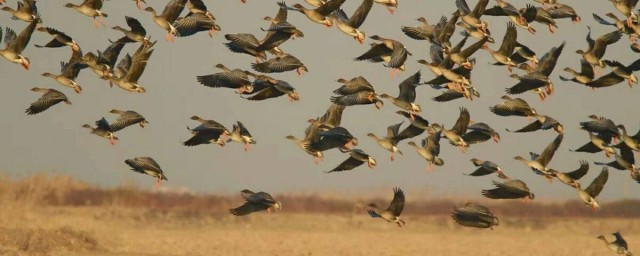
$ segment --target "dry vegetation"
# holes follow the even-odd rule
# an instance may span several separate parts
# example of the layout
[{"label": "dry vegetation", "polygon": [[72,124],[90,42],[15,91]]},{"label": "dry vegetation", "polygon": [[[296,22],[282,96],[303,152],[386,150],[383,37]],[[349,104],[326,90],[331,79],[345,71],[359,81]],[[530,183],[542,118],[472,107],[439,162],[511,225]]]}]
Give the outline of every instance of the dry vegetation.
[{"label": "dry vegetation", "polygon": [[456,226],[448,215],[452,206],[464,203],[446,200],[436,201],[413,201],[405,208],[407,227],[400,229],[392,224],[368,217],[364,212],[366,203],[377,200],[383,202],[389,199],[337,199],[321,195],[296,196],[292,195],[274,195],[283,202],[284,210],[276,214],[261,213],[239,218],[227,214],[227,209],[242,202],[237,196],[196,195],[185,193],[156,193],[130,186],[106,189],[91,186],[64,176],[34,175],[20,180],[0,179],[0,255],[277,255],[412,255],[428,253],[432,255],[612,255],[595,236],[618,230],[623,232],[632,250],[639,247],[637,234],[640,229],[640,201],[608,202],[597,215],[587,211],[578,201],[550,204],[541,203],[499,202],[488,205],[500,218],[501,225],[494,230],[478,230]]}]

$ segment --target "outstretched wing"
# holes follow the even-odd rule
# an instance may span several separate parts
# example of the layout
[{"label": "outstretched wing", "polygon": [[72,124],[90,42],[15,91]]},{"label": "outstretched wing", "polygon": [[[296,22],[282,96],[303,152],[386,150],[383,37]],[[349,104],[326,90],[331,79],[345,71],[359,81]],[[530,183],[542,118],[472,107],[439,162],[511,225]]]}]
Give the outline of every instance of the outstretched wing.
[{"label": "outstretched wing", "polygon": [[609,172],[607,167],[603,167],[603,168],[600,174],[594,180],[585,191],[586,192],[594,198],[597,197],[602,190],[607,181],[609,176]]},{"label": "outstretched wing", "polygon": [[404,207],[405,201],[405,196],[402,190],[398,188],[394,188],[394,197],[389,206],[386,210],[392,212],[395,216],[399,216],[402,212]]}]

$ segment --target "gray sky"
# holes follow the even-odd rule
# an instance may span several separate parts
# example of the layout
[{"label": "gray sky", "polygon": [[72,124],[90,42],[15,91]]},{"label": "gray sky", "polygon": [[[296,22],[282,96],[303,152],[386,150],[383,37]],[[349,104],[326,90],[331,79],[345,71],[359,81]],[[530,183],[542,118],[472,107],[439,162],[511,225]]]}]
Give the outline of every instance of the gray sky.
[{"label": "gray sky", "polygon": [[[390,193],[393,186],[430,192],[436,196],[464,196],[481,199],[480,190],[491,188],[494,177],[473,178],[461,175],[475,169],[468,159],[475,157],[496,162],[512,177],[526,181],[538,199],[577,198],[575,190],[556,181],[551,185],[512,157],[540,151],[557,136],[553,131],[519,134],[505,133],[504,128],[520,128],[528,123],[527,118],[495,116],[487,108],[499,102],[505,88],[515,84],[504,67],[485,65],[492,60],[486,51],[476,53],[479,65],[472,71],[472,80],[482,97],[473,101],[459,100],[447,103],[436,103],[430,99],[441,93],[426,86],[417,88],[417,103],[422,106],[424,118],[451,127],[457,119],[460,105],[469,108],[473,121],[486,122],[502,134],[500,145],[491,141],[474,146],[464,155],[443,139],[441,155],[446,165],[426,174],[426,164],[404,140],[400,145],[405,154],[390,162],[388,153],[364,135],[369,132],[384,136],[387,126],[406,120],[394,112],[398,110],[390,101],[378,112],[371,106],[349,107],[344,113],[342,122],[359,140],[359,147],[377,158],[378,166],[372,171],[364,166],[353,171],[330,175],[323,172],[331,169],[349,156],[335,151],[325,152],[325,161],[316,167],[309,156],[283,137],[291,134],[302,138],[307,119],[322,115],[328,106],[332,91],[340,85],[334,80],[362,75],[372,83],[378,92],[398,95],[398,83],[418,70],[422,71],[423,82],[435,76],[415,61],[428,56],[428,42],[411,40],[401,32],[400,26],[417,26],[416,18],[423,16],[432,22],[455,11],[454,1],[401,0],[395,15],[390,15],[383,6],[375,4],[362,28],[368,36],[376,34],[402,41],[413,54],[407,61],[407,71],[392,80],[388,75],[389,69],[377,64],[351,60],[366,51],[371,40],[361,45],[335,28],[328,29],[310,21],[302,14],[290,12],[288,20],[304,32],[305,37],[287,42],[280,48],[304,61],[310,72],[300,77],[293,72],[273,76],[287,81],[297,88],[302,100],[291,104],[283,97],[260,102],[252,102],[242,99],[231,90],[207,88],[197,83],[196,76],[219,72],[212,67],[220,62],[232,68],[249,69],[254,57],[231,53],[223,44],[226,33],[253,33],[260,38],[265,34],[259,29],[269,24],[261,18],[275,15],[277,7],[274,0],[251,0],[246,4],[229,1],[205,1],[223,30],[211,40],[204,32],[169,43],[164,40],[165,32],[153,22],[149,13],[137,10],[131,1],[106,1],[103,11],[109,15],[106,28],[94,29],[91,19],[63,6],[61,1],[39,1],[38,6],[46,26],[54,27],[72,36],[86,52],[105,49],[109,44],[106,39],[118,39],[123,34],[109,28],[116,25],[125,26],[124,14],[138,18],[158,45],[139,83],[147,89],[146,94],[132,94],[116,87],[111,88],[88,69],[82,71],[77,81],[84,89],[80,95],[39,74],[46,72],[59,73],[59,61],[68,61],[70,48],[38,49],[32,44],[44,44],[52,38],[47,34],[36,32],[24,53],[32,60],[31,70],[25,71],[18,65],[0,60],[0,69],[5,85],[0,103],[5,123],[0,129],[5,139],[0,147],[0,170],[17,177],[39,172],[66,174],[92,183],[111,187],[129,181],[150,189],[154,181],[151,177],[134,173],[123,163],[126,158],[148,155],[156,159],[169,177],[166,187],[184,187],[197,191],[235,193],[244,188],[274,192],[297,191],[301,192],[337,190],[365,193],[375,188]],[[603,154],[571,153],[568,148],[575,149],[589,140],[587,133],[579,129],[578,123],[591,114],[603,115],[625,125],[634,134],[640,126],[635,111],[639,106],[637,88],[631,89],[623,84],[593,92],[584,86],[561,82],[557,77],[567,65],[579,70],[579,56],[573,52],[578,49],[586,49],[586,25],[592,26],[594,38],[614,29],[596,24],[590,13],[617,12],[608,1],[595,1],[588,5],[566,0],[582,15],[583,23],[574,26],[569,19],[558,21],[559,31],[552,35],[543,24],[533,24],[538,31],[535,37],[518,28],[518,40],[532,47],[540,56],[566,39],[567,45],[552,76],[557,91],[542,104],[534,93],[519,94],[541,113],[551,115],[565,125],[565,138],[549,167],[564,171],[575,170],[579,160],[608,161]],[[233,143],[222,149],[217,146],[205,145],[189,148],[180,144],[191,136],[185,127],[198,124],[189,119],[193,114],[216,120],[230,128],[235,121],[241,120],[259,142],[246,154],[240,144]],[[118,116],[107,113],[113,108],[137,110],[151,122],[144,130],[135,125],[119,132],[120,142],[114,147],[80,126],[86,123],[91,124],[103,116],[112,121]],[[33,86],[54,88],[67,94],[74,105],[60,104],[36,116],[27,116],[23,111],[41,95],[28,90]],[[640,186],[630,180],[628,172],[613,170],[601,198],[640,198]],[[628,47],[628,40],[626,36],[608,50],[605,59],[616,59],[627,65],[638,57]],[[496,43],[490,47],[497,50],[502,40],[507,19],[486,16]],[[26,26],[25,22],[10,20],[8,13],[1,12],[0,23],[20,31]],[[593,165],[581,182],[588,184],[596,177],[601,168]],[[349,0],[343,7],[349,16],[361,1]],[[167,1],[153,1],[150,4],[160,12]],[[138,45],[127,45],[120,56],[134,52]],[[461,37],[456,34],[452,41],[457,42]],[[514,1],[520,8],[524,1]],[[418,143],[424,136],[413,138]]]}]

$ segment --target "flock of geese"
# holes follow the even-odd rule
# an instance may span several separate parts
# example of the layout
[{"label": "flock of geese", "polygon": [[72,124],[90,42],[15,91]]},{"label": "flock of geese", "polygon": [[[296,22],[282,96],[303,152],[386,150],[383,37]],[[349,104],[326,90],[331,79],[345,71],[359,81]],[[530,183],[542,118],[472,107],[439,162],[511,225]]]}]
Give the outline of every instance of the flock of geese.
[{"label": "flock of geese", "polygon": [[[425,18],[418,18],[420,26],[404,26],[400,28],[409,39],[429,41],[431,58],[417,60],[435,75],[431,80],[423,80],[421,71],[412,73],[398,84],[397,96],[377,92],[371,83],[362,76],[337,80],[341,85],[330,99],[331,104],[324,115],[311,119],[303,137],[286,136],[317,163],[323,159],[323,152],[334,149],[348,154],[348,158],[327,173],[350,171],[366,163],[371,169],[376,166],[376,159],[361,149],[357,149],[358,139],[340,124],[343,112],[349,107],[359,105],[372,105],[378,109],[390,102],[401,116],[410,122],[402,129],[404,122],[390,125],[384,136],[367,133],[379,146],[389,152],[391,161],[401,152],[399,142],[427,133],[421,143],[407,142],[426,162],[428,171],[446,163],[440,155],[440,140],[444,138],[463,153],[472,145],[492,140],[500,143],[500,135],[489,124],[471,121],[471,112],[462,106],[454,126],[448,127],[421,117],[422,107],[416,103],[416,86],[427,85],[442,92],[434,101],[443,102],[461,99],[472,100],[480,95],[471,78],[479,50],[487,50],[495,66],[505,66],[515,81],[513,86],[506,88],[502,101],[488,109],[498,116],[526,117],[532,122],[521,128],[506,131],[524,133],[553,129],[558,135],[539,153],[531,153],[529,157],[515,157],[539,176],[551,182],[554,178],[576,190],[578,197],[595,211],[601,207],[596,199],[607,183],[610,168],[629,172],[631,178],[640,183],[640,173],[635,165],[634,154],[640,152],[640,132],[630,136],[623,125],[601,116],[592,115],[579,125],[590,137],[584,145],[571,151],[613,156],[612,162],[594,162],[603,167],[598,176],[586,187],[579,181],[589,170],[589,163],[580,160],[578,169],[568,172],[552,169],[549,165],[564,136],[565,126],[551,116],[538,113],[526,100],[513,96],[529,92],[535,93],[543,102],[554,93],[552,74],[566,44],[554,45],[544,54],[537,54],[518,39],[518,33],[537,33],[534,25],[541,24],[554,34],[562,18],[580,24],[581,18],[573,7],[556,0],[535,0],[517,7],[503,0],[495,0],[495,5],[489,6],[489,0],[478,0],[474,6],[469,6],[465,0],[456,0],[450,15],[444,15],[434,24],[429,24]],[[349,17],[341,7],[346,0],[305,0],[309,7],[301,4],[274,3],[275,16],[263,18],[271,24],[261,36],[245,33],[225,34],[226,46],[232,52],[251,56],[256,59],[249,70],[234,69],[218,63],[218,73],[195,76],[198,82],[207,87],[232,89],[246,100],[259,101],[285,96],[292,102],[300,99],[294,87],[287,82],[270,76],[275,73],[296,72],[300,75],[310,71],[299,58],[280,49],[288,40],[305,36],[301,29],[286,20],[290,12],[305,16],[310,22],[329,27],[334,26],[361,45],[368,39],[374,40],[354,61],[375,63],[389,69],[389,77],[400,76],[406,69],[406,62],[412,54],[399,40],[375,35],[367,36],[360,28],[376,3],[393,13],[398,6],[398,0],[365,0]],[[62,63],[60,72],[41,74],[80,94],[83,88],[75,81],[81,70],[88,68],[102,80],[132,93],[145,93],[145,88],[139,82],[157,42],[150,39],[143,24],[134,17],[124,16],[128,28],[113,26],[124,35],[113,42],[103,51],[83,53],[81,46],[70,36],[56,28],[42,26],[46,17],[38,11],[35,0],[22,0],[14,9],[2,0],[3,9],[16,23],[0,28],[0,37],[5,45],[0,54],[3,58],[28,70],[31,64],[27,49],[34,31],[45,32],[53,38],[45,44],[33,44],[39,48],[69,47],[72,51],[69,60]],[[578,83],[594,89],[613,86],[626,82],[630,88],[639,82],[634,72],[640,69],[640,59],[630,64],[624,64],[606,57],[607,47],[617,47],[623,35],[629,35],[631,51],[639,52],[640,21],[634,9],[638,0],[609,0],[622,17],[612,13],[592,15],[598,23],[613,27],[609,33],[592,37],[590,27],[586,39],[589,48],[579,51],[580,71],[567,67],[563,69],[570,77],[560,76],[561,81]],[[161,14],[150,6],[142,9],[143,0],[134,0],[137,8],[150,13],[155,24],[166,32],[166,41],[170,42],[205,31],[212,38],[221,28],[202,0],[169,0]],[[217,121],[192,116],[200,125],[189,129],[192,137],[182,143],[188,147],[206,144],[242,143],[245,150],[257,142],[242,122],[237,122],[230,130]],[[494,183],[495,187],[481,192],[486,198],[533,200],[535,196],[524,181],[510,178],[501,167],[491,161],[474,158],[470,160],[477,169],[468,176],[495,175],[504,181]],[[90,133],[109,140],[114,145],[118,139],[116,132],[136,124],[144,128],[148,121],[136,111],[114,109],[109,112],[119,117],[110,124],[104,117],[95,122],[95,127],[85,124]],[[479,228],[491,228],[499,224],[498,218],[486,207],[475,203],[468,203],[454,209],[451,216],[460,225]],[[240,216],[263,210],[281,210],[281,203],[265,192],[254,192],[247,189],[240,193],[246,203],[229,211]],[[387,209],[369,203],[368,215],[404,226],[405,222],[400,217],[404,207],[405,195],[401,189],[393,188],[394,196]],[[35,87],[30,90],[43,94],[25,110],[28,115],[40,114],[60,102],[72,104],[64,92],[56,89]],[[159,164],[152,157],[136,157],[124,161],[134,171],[155,177],[158,185],[167,178]],[[102,0],[84,0],[81,4],[68,3],[64,6],[92,19],[95,26],[106,25]],[[508,25],[497,50],[492,44],[498,45],[491,32],[487,16],[499,16]],[[620,233],[614,233],[615,240],[611,241],[600,235],[610,249],[620,254],[631,255]],[[138,45],[135,53],[121,56],[122,48],[128,44]],[[464,38],[457,42],[449,41],[459,27]],[[27,26],[17,33],[17,28],[24,22]],[[181,17],[186,6],[188,13]]]}]

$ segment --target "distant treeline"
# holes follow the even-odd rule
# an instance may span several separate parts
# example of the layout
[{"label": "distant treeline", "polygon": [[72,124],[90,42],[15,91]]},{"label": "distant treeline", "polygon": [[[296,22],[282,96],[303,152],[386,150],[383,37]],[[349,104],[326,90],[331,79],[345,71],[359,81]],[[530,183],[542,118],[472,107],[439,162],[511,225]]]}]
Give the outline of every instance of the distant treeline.
[{"label": "distant treeline", "polygon": [[[142,208],[172,211],[182,211],[220,213],[227,212],[229,208],[243,202],[239,196],[223,196],[211,194],[199,194],[179,192],[155,192],[133,186],[124,185],[107,189],[89,185],[68,176],[37,174],[28,177],[16,180],[0,178],[0,203],[18,203],[22,205],[39,206],[101,206]],[[622,200],[602,203],[600,211],[594,213],[589,207],[585,207],[581,202],[574,200],[558,203],[549,203],[532,201],[524,202],[518,200],[483,203],[495,213],[503,216],[526,217],[611,217],[634,218],[640,217],[640,200]],[[343,214],[363,212],[369,202],[378,202],[385,203],[391,198],[347,199],[340,199],[334,196],[328,197],[320,194],[314,195],[303,195],[273,194],[276,198],[282,202],[284,212],[291,213],[306,213]],[[464,201],[444,199],[436,200],[412,201],[405,206],[405,215],[448,215],[454,205],[463,205]]]}]

